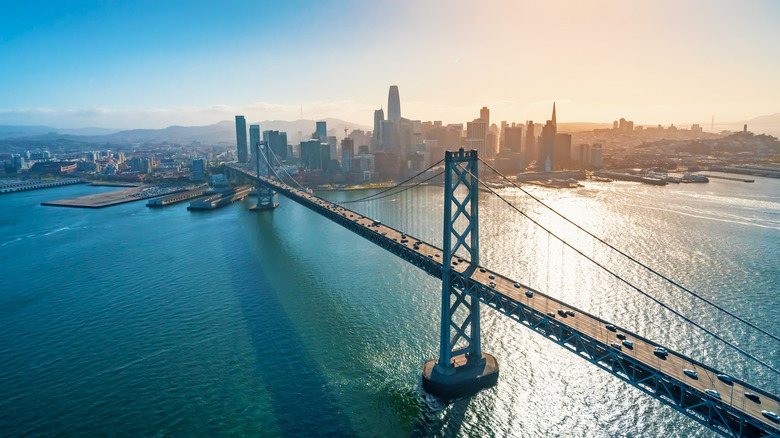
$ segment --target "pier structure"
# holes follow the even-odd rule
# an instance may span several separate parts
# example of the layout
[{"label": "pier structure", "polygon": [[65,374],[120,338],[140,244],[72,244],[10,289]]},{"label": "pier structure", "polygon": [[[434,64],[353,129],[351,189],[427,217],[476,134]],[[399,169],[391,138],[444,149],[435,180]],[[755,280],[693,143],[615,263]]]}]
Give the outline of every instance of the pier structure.
[{"label": "pier structure", "polygon": [[63,186],[77,184],[83,184],[88,182],[82,178],[76,178],[74,179],[68,179],[56,181],[46,181],[24,182],[18,182],[0,185],[0,194],[40,189]]}]

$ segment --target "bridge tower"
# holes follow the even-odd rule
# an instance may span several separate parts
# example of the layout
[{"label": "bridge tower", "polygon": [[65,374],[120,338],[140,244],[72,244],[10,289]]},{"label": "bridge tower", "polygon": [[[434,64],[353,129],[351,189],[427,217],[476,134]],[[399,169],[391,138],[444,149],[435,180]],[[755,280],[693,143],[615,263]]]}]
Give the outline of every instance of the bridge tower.
[{"label": "bridge tower", "polygon": [[[255,143],[256,170],[257,178],[255,183],[257,194],[257,204],[249,209],[252,211],[263,211],[272,210],[279,205],[273,201],[276,193],[272,190],[261,184],[261,176],[265,176],[266,178],[270,178],[271,169],[270,160],[270,147],[266,141],[260,141]],[[264,162],[263,166],[260,162]]]},{"label": "bridge tower", "polygon": [[423,365],[423,386],[430,393],[449,400],[496,384],[499,370],[495,357],[481,351],[480,324],[480,301],[458,285],[463,283],[458,281],[455,273],[451,268],[451,262],[459,250],[467,255],[464,259],[470,259],[470,270],[479,269],[478,179],[478,159],[476,150],[464,151],[461,147],[459,151],[445,153],[444,226],[440,350],[438,359],[430,360]]}]

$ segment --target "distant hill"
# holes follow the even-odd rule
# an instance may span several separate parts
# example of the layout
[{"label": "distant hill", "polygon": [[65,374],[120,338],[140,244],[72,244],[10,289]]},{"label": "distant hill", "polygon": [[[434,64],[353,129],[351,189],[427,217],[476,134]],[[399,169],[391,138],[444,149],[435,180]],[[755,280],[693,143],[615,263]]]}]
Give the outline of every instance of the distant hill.
[{"label": "distant hill", "polygon": [[42,135],[53,133],[64,135],[79,135],[86,136],[110,134],[119,131],[116,129],[100,128],[86,127],[88,128],[66,129],[57,128],[46,126],[28,126],[0,125],[0,138],[7,138],[24,137]]},{"label": "distant hill", "polygon": [[780,113],[776,113],[775,114],[760,116],[743,122],[749,126],[753,125],[764,127],[780,127]]},{"label": "distant hill", "polygon": [[[19,142],[42,144],[64,140],[75,143],[120,144],[143,143],[158,143],[165,142],[183,144],[188,144],[194,141],[206,144],[225,144],[236,143],[235,121],[229,120],[205,126],[172,126],[161,129],[137,129],[120,131],[100,128],[60,129],[43,126],[0,126],[0,139],[6,139],[4,143]],[[259,124],[261,131],[276,130],[287,132],[289,142],[298,142],[298,132],[306,139],[315,131],[315,120],[307,120],[287,121],[276,120],[259,122],[247,122],[247,129],[250,124]],[[327,122],[328,134],[341,139],[344,135],[344,128],[350,130],[371,128],[338,119],[323,119]]]},{"label": "distant hill", "polygon": [[717,131],[722,129],[734,131],[741,131],[746,123],[749,131],[758,134],[768,134],[776,137],[780,137],[780,113],[776,113],[769,115],[765,115],[746,120],[735,122],[730,122],[716,123],[715,126]]},{"label": "distant hill", "polygon": [[590,131],[596,129],[607,129],[612,128],[612,123],[604,123],[582,122],[568,122],[566,123],[557,123],[558,131],[568,133],[581,132],[586,131]]}]

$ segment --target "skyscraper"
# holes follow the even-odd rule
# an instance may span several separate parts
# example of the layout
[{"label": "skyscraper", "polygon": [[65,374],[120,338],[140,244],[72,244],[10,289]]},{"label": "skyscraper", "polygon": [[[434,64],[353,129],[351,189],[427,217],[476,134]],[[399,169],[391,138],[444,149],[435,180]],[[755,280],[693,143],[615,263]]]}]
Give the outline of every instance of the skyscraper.
[{"label": "skyscraper", "polygon": [[505,129],[505,150],[509,151],[513,153],[521,153],[522,135],[522,125],[517,126],[507,127]]},{"label": "skyscraper", "polygon": [[255,152],[256,145],[261,141],[260,134],[260,125],[250,125],[249,130],[249,147],[250,155]]},{"label": "skyscraper", "polygon": [[324,121],[317,121],[316,124],[316,134],[320,142],[327,142],[327,133],[326,122]]},{"label": "skyscraper", "polygon": [[482,119],[486,124],[486,126],[490,126],[490,112],[488,108],[486,107],[482,107],[480,111],[480,119]]},{"label": "skyscraper", "polygon": [[572,139],[571,134],[561,133],[557,133],[554,140],[553,159],[553,170],[563,170],[568,169],[570,165],[571,149]]},{"label": "skyscraper", "polygon": [[288,147],[287,138],[287,133],[273,130],[263,131],[263,139],[268,145],[275,156],[278,160],[282,161],[287,159],[287,151]]},{"label": "skyscraper", "polygon": [[246,121],[244,115],[235,116],[236,125],[237,147],[237,154],[238,162],[243,163],[247,162],[248,160]]},{"label": "skyscraper", "polygon": [[556,109],[555,107],[555,103],[554,101],[552,113],[552,118],[551,120],[557,131]]},{"label": "skyscraper", "polygon": [[205,180],[205,176],[206,164],[204,159],[194,159],[192,162],[192,181],[201,181]]},{"label": "skyscraper", "polygon": [[537,166],[541,171],[548,172],[553,170],[553,155],[556,133],[556,127],[549,119],[542,129],[542,132],[540,138],[540,143],[538,149]]},{"label": "skyscraper", "polygon": [[400,100],[398,87],[396,85],[392,85],[389,90],[388,103],[388,120],[391,120],[398,124],[400,121],[401,117]]},{"label": "skyscraper", "polygon": [[479,156],[487,159],[492,158],[493,154],[489,149],[486,143],[487,129],[487,124],[481,119],[477,119],[471,122],[467,122],[467,136],[465,145],[467,150],[477,150]]},{"label": "skyscraper", "polygon": [[354,143],[352,138],[347,137],[342,140],[342,152],[341,161],[343,172],[347,173],[351,171],[351,162],[353,157],[354,147]]},{"label": "skyscraper", "polygon": [[[554,154],[557,130],[557,125],[555,105],[554,102],[551,120],[548,120],[542,130],[541,141],[539,148],[537,167],[546,172],[553,170],[556,166]],[[569,146],[571,145],[569,136]]]},{"label": "skyscraper", "polygon": [[329,148],[327,144],[322,143],[317,139],[312,139],[300,143],[300,159],[303,166],[309,170],[323,170],[323,164],[330,160],[329,152]]},{"label": "skyscraper", "polygon": [[380,150],[393,153],[400,154],[400,119],[397,123],[390,119],[381,121],[381,130],[382,134]]},{"label": "skyscraper", "polygon": [[379,109],[374,111],[374,123],[373,138],[372,151],[381,150],[382,140],[382,123],[384,120],[384,113],[383,109]]},{"label": "skyscraper", "polygon": [[526,133],[525,152],[525,157],[526,163],[530,163],[533,159],[534,161],[538,155],[536,144],[535,130],[533,120],[526,121]]}]

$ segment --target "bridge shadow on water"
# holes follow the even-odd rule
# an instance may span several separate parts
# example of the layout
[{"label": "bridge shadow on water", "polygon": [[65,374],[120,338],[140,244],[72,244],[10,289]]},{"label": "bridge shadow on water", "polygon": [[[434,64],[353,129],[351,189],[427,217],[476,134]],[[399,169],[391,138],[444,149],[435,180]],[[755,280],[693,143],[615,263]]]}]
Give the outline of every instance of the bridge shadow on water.
[{"label": "bridge shadow on water", "polygon": [[[277,427],[282,436],[355,436],[346,413],[342,412],[333,393],[328,389],[328,383],[319,370],[318,362],[310,355],[305,344],[268,279],[268,274],[257,261],[257,255],[250,249],[240,244],[227,249],[226,254],[240,250],[234,259],[247,262],[235,266],[235,271],[230,276],[234,292],[256,355],[257,375],[270,396]],[[259,215],[257,229],[269,230],[272,226],[273,215],[252,213]],[[283,246],[272,232],[265,236],[273,250],[283,250]],[[257,430],[260,437],[272,434],[275,428],[271,425],[258,425],[269,427]]]},{"label": "bridge shadow on water", "polygon": [[[307,315],[291,315],[290,300],[302,300],[303,296],[282,296],[293,292],[288,290],[274,290],[271,279],[284,274],[290,282],[307,271],[304,262],[296,252],[286,246],[290,244],[278,234],[284,227],[273,223],[283,217],[273,214],[251,213],[256,216],[242,237],[260,242],[257,248],[240,243],[230,248],[228,252],[242,251],[235,257],[248,262],[231,274],[233,288],[257,357],[257,373],[268,391],[278,427],[283,436],[355,436],[373,432],[362,424],[354,423],[361,418],[352,414],[356,407],[339,404],[339,394],[329,387],[329,380],[321,371],[323,360],[310,350],[311,337],[299,327],[301,319],[306,319]],[[449,404],[424,392],[419,374],[417,387],[400,397],[398,382],[375,380],[386,378],[386,373],[375,369],[357,359],[350,367],[359,371],[368,382],[355,382],[356,387],[366,384],[367,398],[378,409],[383,410],[376,415],[393,417],[389,423],[400,422],[386,430],[375,430],[375,436],[454,437],[461,435],[464,421],[473,396],[460,398]],[[311,319],[326,318],[331,327],[347,327],[346,315],[326,312],[332,301],[339,299],[320,293],[317,298],[320,309]],[[359,347],[359,342],[349,342],[352,335],[345,330],[338,341],[351,343],[353,349]],[[305,289],[306,285],[295,283],[294,288]],[[296,271],[295,275],[282,270]],[[351,351],[356,357],[361,353]],[[399,401],[406,406],[396,406]],[[357,399],[347,396],[348,401]],[[335,357],[336,362],[344,358]]]},{"label": "bridge shadow on water", "polygon": [[[448,404],[441,400],[424,392],[421,383],[417,389],[423,396],[425,400],[425,406],[421,414],[418,422],[411,436],[415,438],[434,437],[455,437],[460,436],[466,413],[474,396],[461,397]],[[443,417],[440,417],[442,411],[446,411]]]}]

